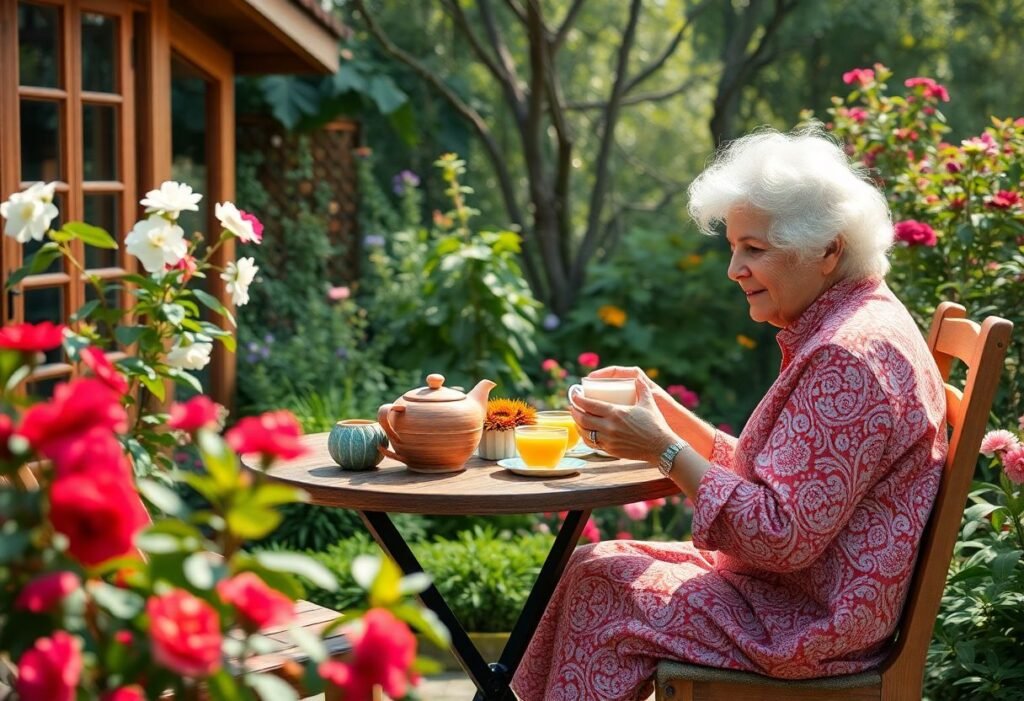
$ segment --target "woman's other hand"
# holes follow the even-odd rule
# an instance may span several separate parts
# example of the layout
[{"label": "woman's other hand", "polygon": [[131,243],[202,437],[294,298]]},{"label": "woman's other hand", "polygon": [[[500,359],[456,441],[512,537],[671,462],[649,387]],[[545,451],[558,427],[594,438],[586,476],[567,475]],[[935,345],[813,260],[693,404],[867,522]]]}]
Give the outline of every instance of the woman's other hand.
[{"label": "woman's other hand", "polygon": [[[585,443],[594,448],[598,448],[617,457],[656,462],[666,447],[679,438],[674,433],[657,405],[652,387],[661,389],[637,368],[605,368],[592,374],[593,377],[634,377],[638,402],[632,406],[617,405],[579,395],[573,398],[579,409],[572,407],[571,411]],[[592,431],[597,433],[597,442],[592,439]]]}]

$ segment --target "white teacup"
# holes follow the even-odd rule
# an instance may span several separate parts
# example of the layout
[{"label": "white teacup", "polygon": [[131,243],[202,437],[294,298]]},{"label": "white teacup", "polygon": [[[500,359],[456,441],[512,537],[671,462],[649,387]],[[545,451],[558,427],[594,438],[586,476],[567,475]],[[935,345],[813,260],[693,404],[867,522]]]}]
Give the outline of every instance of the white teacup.
[{"label": "white teacup", "polygon": [[637,400],[635,382],[634,378],[595,378],[585,377],[581,379],[581,384],[573,384],[568,391],[568,398],[573,407],[582,411],[574,402],[574,397],[578,394],[590,399],[594,399],[620,405],[635,405]]}]

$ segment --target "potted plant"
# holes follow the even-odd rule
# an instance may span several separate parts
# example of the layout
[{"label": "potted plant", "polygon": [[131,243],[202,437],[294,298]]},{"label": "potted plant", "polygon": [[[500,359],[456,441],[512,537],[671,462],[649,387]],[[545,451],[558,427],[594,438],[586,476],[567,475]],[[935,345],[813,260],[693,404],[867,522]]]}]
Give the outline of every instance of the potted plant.
[{"label": "potted plant", "polygon": [[488,400],[482,436],[478,451],[480,457],[487,460],[498,460],[517,456],[513,429],[517,426],[536,424],[536,409],[521,400],[500,398]]}]

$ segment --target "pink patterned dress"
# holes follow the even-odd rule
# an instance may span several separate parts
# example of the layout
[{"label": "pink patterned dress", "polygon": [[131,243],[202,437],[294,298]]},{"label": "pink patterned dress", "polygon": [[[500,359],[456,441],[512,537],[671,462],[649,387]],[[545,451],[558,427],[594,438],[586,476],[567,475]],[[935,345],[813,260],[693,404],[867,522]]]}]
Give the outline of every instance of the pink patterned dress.
[{"label": "pink patterned dress", "polygon": [[777,334],[783,357],[780,375],[750,418],[738,440],[720,433],[716,437],[711,470],[703,477],[695,501],[692,543],[608,542],[577,548],[514,678],[513,688],[524,701],[636,699],[661,658],[756,672],[782,678],[804,678],[864,671],[880,662],[904,604],[921,534],[932,505],[947,448],[942,383],[919,329],[882,280],[870,279],[840,282],[821,295],[796,322]]}]

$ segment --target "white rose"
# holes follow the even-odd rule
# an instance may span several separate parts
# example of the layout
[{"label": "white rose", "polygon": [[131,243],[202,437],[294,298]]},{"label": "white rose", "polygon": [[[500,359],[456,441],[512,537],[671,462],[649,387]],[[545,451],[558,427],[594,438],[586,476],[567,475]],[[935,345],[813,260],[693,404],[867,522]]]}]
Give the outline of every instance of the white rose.
[{"label": "white rose", "polygon": [[187,245],[182,228],[154,213],[146,219],[137,222],[126,238],[126,248],[127,252],[138,257],[145,269],[151,273],[163,272],[166,266],[174,266],[187,254]]},{"label": "white rose", "polygon": [[8,200],[0,204],[0,213],[7,221],[3,232],[23,244],[31,240],[41,241],[48,230],[52,221],[58,214],[58,209],[52,204],[56,183],[35,183],[22,192],[13,194]]},{"label": "white rose", "polygon": [[226,283],[226,290],[232,297],[233,303],[237,306],[243,306],[249,302],[249,287],[253,281],[258,270],[253,257],[240,258],[237,262],[229,262],[226,269],[220,276]]},{"label": "white rose", "polygon": [[170,366],[186,370],[200,370],[209,363],[213,345],[207,342],[192,342],[187,345],[182,345],[188,341],[179,337],[177,343],[167,355],[164,362]]},{"label": "white rose", "polygon": [[164,214],[176,220],[181,211],[198,211],[198,202],[202,199],[202,195],[194,192],[190,186],[173,181],[165,181],[158,189],[149,191],[146,196],[140,202],[146,209],[146,213]]},{"label": "white rose", "polygon": [[251,222],[243,218],[242,214],[233,203],[229,202],[215,204],[215,214],[223,228],[239,238],[241,241],[246,243],[254,241],[259,242],[255,231]]}]

